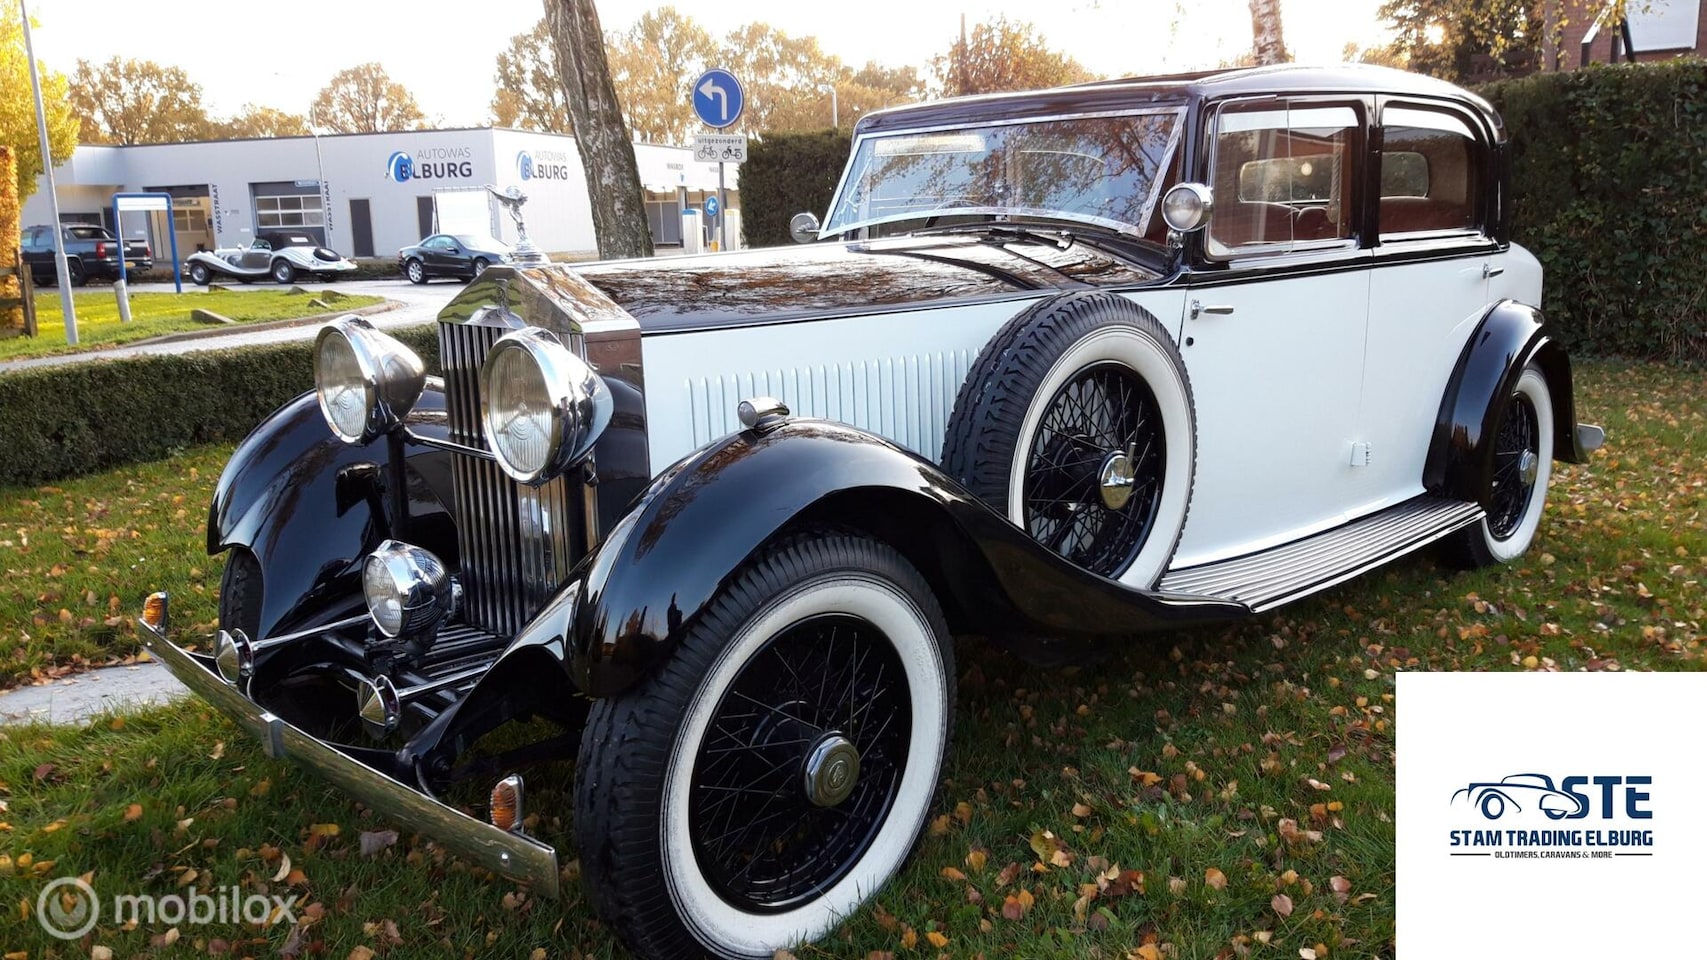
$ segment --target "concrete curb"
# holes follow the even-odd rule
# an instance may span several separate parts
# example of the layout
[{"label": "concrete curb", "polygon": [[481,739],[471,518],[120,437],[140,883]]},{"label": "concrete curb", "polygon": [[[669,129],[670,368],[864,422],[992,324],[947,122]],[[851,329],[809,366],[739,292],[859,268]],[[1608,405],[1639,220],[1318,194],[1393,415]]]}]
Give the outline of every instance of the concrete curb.
[{"label": "concrete curb", "polygon": [[[233,327],[214,327],[207,330],[185,331],[113,345],[127,347],[152,345],[268,331],[318,323],[346,315],[366,316],[389,312],[406,306],[403,302],[389,299],[380,303],[350,310],[326,312],[295,318],[255,323],[240,323]],[[83,354],[63,354],[64,358],[97,357],[104,351],[89,351]]]},{"label": "concrete curb", "polygon": [[37,723],[62,725],[79,724],[100,716],[162,704],[187,695],[188,691],[158,662],[149,661],[129,665],[98,668],[78,673],[52,683],[14,688],[0,693],[0,727]]}]

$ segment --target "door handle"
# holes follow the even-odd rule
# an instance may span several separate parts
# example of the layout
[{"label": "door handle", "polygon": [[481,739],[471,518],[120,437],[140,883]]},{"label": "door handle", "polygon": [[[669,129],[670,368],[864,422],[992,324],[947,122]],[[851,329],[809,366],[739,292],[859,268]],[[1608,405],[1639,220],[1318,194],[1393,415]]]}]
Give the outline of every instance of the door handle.
[{"label": "door handle", "polygon": [[1502,266],[1494,268],[1490,263],[1483,263],[1482,278],[1486,279],[1498,276],[1504,273],[1506,269]]},{"label": "door handle", "polygon": [[1232,305],[1204,305],[1200,301],[1192,300],[1190,316],[1194,320],[1205,314],[1221,316],[1230,315],[1236,311]]}]

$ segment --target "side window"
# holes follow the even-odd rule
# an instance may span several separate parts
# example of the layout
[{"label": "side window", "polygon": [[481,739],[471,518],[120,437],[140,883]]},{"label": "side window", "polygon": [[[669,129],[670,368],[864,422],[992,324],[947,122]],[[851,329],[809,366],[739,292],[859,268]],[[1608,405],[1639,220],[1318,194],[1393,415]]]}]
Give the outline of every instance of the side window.
[{"label": "side window", "polygon": [[21,245],[23,250],[28,251],[34,251],[37,247],[38,238],[42,232],[37,228],[32,228],[22,231],[21,238]]},{"label": "side window", "polygon": [[1356,142],[1361,126],[1357,112],[1348,106],[1279,106],[1265,104],[1253,109],[1228,108],[1219,116],[1215,141],[1213,184],[1216,206],[1209,228],[1209,252],[1218,257],[1285,251],[1307,244],[1344,241],[1354,236],[1352,189],[1357,177]]},{"label": "side window", "polygon": [[1468,125],[1455,115],[1439,111],[1390,106],[1383,111],[1383,143],[1380,180],[1379,227],[1382,239],[1401,239],[1408,236],[1475,232],[1480,228],[1477,211],[1482,187],[1479,141]]}]

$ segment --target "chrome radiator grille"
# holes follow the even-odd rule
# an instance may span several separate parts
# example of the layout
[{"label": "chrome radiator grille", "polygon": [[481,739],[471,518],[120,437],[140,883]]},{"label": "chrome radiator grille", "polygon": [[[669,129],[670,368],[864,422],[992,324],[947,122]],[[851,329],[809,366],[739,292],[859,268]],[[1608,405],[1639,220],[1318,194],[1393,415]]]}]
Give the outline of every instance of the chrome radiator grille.
[{"label": "chrome radiator grille", "polygon": [[[580,484],[564,475],[534,488],[511,479],[491,460],[460,454],[454,458],[453,475],[461,581],[464,589],[463,618],[474,626],[511,637],[559,590],[578,555],[575,545],[580,543]],[[493,343],[508,330],[502,327],[470,323],[443,322],[438,329],[451,441],[467,446],[486,450],[480,419],[479,369]]]}]

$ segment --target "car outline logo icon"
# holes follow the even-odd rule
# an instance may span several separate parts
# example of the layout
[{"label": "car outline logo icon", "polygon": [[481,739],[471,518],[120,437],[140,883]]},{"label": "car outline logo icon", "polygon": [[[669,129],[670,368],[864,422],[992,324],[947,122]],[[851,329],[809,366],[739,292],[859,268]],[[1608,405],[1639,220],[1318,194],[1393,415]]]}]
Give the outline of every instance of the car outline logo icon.
[{"label": "car outline logo icon", "polygon": [[1455,803],[1463,796],[1488,820],[1498,820],[1509,811],[1522,812],[1527,805],[1532,805],[1552,821],[1582,814],[1586,809],[1586,802],[1575,794],[1558,789],[1550,776],[1534,773],[1511,774],[1496,782],[1473,782],[1454,793],[1450,802]]},{"label": "car outline logo icon", "polygon": [[388,158],[386,170],[387,178],[395,182],[402,183],[412,178],[414,170],[413,159],[405,151],[396,151]]}]

